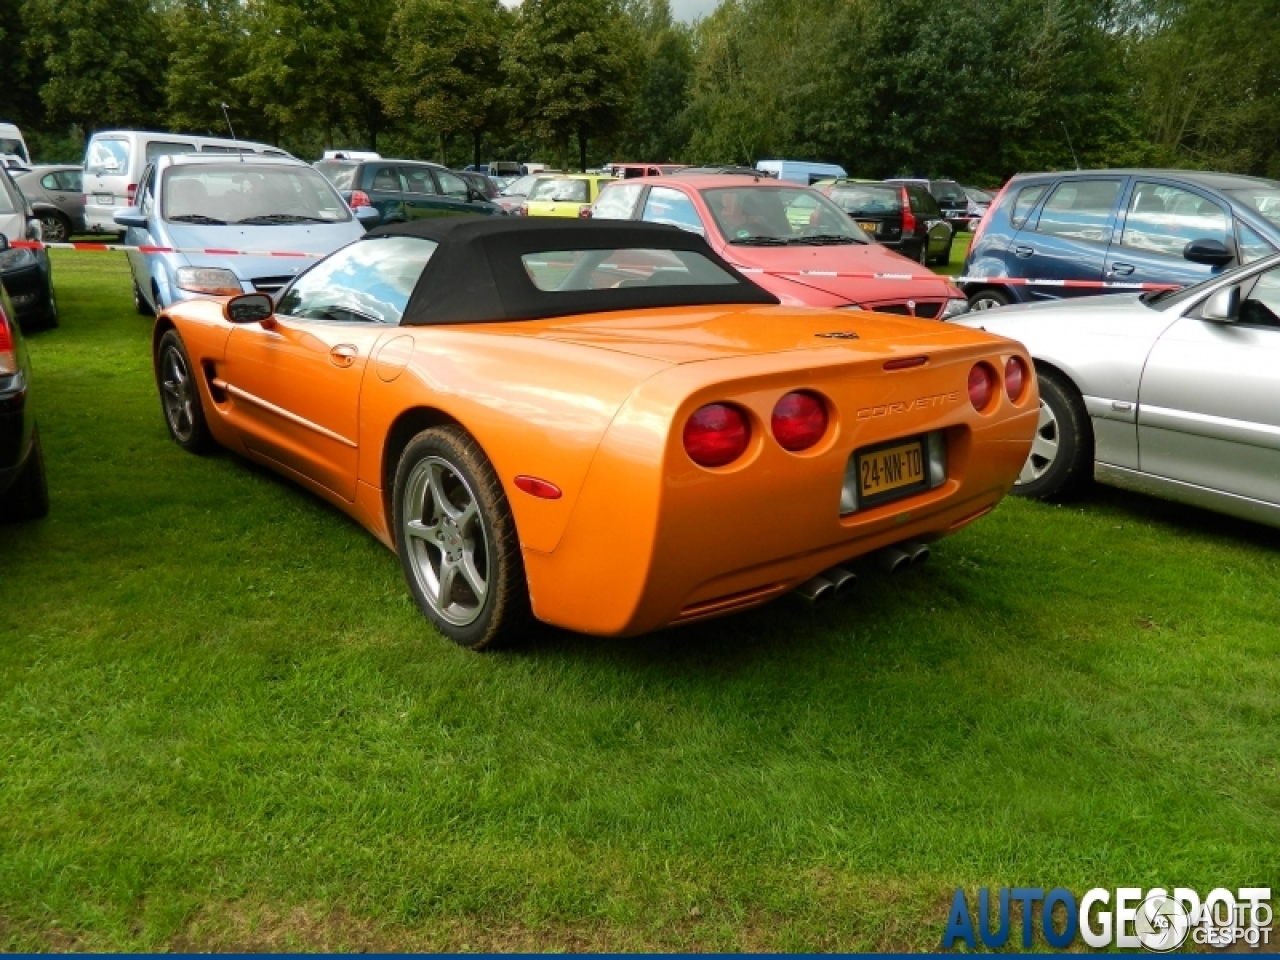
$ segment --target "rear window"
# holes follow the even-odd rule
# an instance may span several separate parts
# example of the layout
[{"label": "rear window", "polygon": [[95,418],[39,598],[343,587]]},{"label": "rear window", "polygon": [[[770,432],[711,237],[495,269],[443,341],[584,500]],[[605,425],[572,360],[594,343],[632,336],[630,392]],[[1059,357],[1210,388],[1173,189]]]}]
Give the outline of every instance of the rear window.
[{"label": "rear window", "polygon": [[315,169],[319,171],[337,190],[349,190],[353,189],[359,165],[355,163],[329,160],[323,160],[314,164]]},{"label": "rear window", "polygon": [[25,146],[21,140],[0,137],[0,154],[16,155],[26,162],[30,162]]},{"label": "rear window", "polygon": [[95,138],[89,144],[86,157],[85,172],[92,174],[125,174],[128,170],[131,150],[128,140],[116,138]]},{"label": "rear window", "polygon": [[522,262],[535,287],[543,292],[564,292],[641,287],[708,286],[737,285],[738,279],[696,251],[625,248],[626,249],[549,251],[522,255]]},{"label": "rear window", "polygon": [[545,179],[537,181],[526,198],[530,201],[540,201],[586,203],[590,201],[588,181],[579,179]]},{"label": "rear window", "polygon": [[902,210],[902,189],[895,186],[867,185],[848,185],[833,187],[829,198],[850,215],[882,216],[900,214]]}]

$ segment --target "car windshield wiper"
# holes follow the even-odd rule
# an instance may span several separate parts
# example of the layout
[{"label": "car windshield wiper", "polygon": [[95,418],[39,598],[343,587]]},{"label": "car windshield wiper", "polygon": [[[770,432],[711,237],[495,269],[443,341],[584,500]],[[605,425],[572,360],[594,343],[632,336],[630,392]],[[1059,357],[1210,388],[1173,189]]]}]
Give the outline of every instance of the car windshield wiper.
[{"label": "car windshield wiper", "polygon": [[770,236],[754,235],[743,237],[736,237],[730,240],[729,243],[740,245],[786,245],[789,241],[783,238]]},{"label": "car windshield wiper", "polygon": [[200,214],[185,214],[181,215],[171,216],[167,218],[170,222],[179,222],[212,225],[226,225],[227,221]]},{"label": "car windshield wiper", "polygon": [[834,235],[824,234],[818,235],[797,237],[789,239],[789,243],[812,245],[855,244],[860,244],[865,242],[854,237],[845,235]]},{"label": "car windshield wiper", "polygon": [[236,222],[241,225],[250,224],[271,224],[288,223],[319,222],[323,223],[332,222],[323,218],[310,216],[278,213],[276,214],[267,214],[249,217]]}]

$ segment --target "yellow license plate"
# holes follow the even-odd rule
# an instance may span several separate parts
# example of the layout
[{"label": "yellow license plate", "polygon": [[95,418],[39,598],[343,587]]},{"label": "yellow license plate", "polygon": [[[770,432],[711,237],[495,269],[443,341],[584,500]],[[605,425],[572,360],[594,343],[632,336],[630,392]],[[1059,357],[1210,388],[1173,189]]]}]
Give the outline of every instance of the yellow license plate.
[{"label": "yellow license plate", "polygon": [[859,458],[859,490],[862,498],[872,498],[897,489],[922,484],[925,477],[922,441],[914,441],[861,454]]},{"label": "yellow license plate", "polygon": [[859,221],[858,223],[861,228],[866,232],[873,234],[878,232],[880,225],[878,222]]}]

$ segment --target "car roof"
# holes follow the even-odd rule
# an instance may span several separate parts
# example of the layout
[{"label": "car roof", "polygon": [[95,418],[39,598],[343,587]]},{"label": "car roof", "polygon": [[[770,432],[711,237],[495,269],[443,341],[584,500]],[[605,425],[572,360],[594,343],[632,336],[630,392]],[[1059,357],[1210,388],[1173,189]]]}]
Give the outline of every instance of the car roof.
[{"label": "car roof", "polygon": [[[719,304],[778,304],[778,299],[740,274],[715,253],[702,237],[675,227],[636,221],[598,221],[554,218],[504,218],[470,216],[397,223],[376,228],[360,243],[386,236],[419,237],[439,244],[423,271],[404,311],[403,325],[451,324],[541,319],[567,315],[654,308]],[[688,250],[699,254],[734,278],[733,284],[616,287],[565,291],[538,290],[521,260],[522,255],[557,251],[630,249]]]},{"label": "car roof", "polygon": [[594,173],[566,173],[558,172],[538,171],[530,176],[535,176],[541,179],[580,179],[584,180],[597,179],[603,179],[614,180],[619,179],[608,174]]},{"label": "car roof", "polygon": [[1148,176],[1181,180],[1213,189],[1229,189],[1263,185],[1280,187],[1280,181],[1249,175],[1178,169],[1146,168],[1109,168],[1092,170],[1066,170],[1053,172],[1019,173],[1014,179],[1021,181],[1025,179],[1056,179],[1061,177],[1107,175],[1132,176]]},{"label": "car roof", "polygon": [[731,187],[758,186],[770,188],[805,188],[805,185],[787,181],[782,181],[767,175],[762,170],[757,177],[744,174],[712,174],[690,173],[681,171],[661,178],[661,185],[667,185],[673,182],[685,183],[700,190],[722,187]]},{"label": "car roof", "polygon": [[156,158],[157,165],[182,166],[216,163],[236,162],[238,158],[243,158],[244,162],[258,165],[267,164],[273,165],[311,167],[309,163],[290,156],[279,156],[259,153],[248,150],[238,153],[231,152],[223,153],[209,152],[199,153],[165,154]]}]

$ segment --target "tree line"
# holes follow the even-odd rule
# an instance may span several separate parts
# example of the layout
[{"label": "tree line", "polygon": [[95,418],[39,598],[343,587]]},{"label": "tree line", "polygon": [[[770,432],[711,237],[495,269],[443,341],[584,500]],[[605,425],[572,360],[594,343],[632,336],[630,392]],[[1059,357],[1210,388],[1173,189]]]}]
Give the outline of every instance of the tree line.
[{"label": "tree line", "polygon": [[0,117],[23,125],[42,159],[77,159],[86,133],[107,127],[141,127],[224,134],[223,102],[239,136],[278,144],[305,158],[331,147],[364,148],[458,164],[495,159],[541,159],[567,168],[623,159],[699,163],[751,163],[768,156],[841,162],[852,175],[930,174],[993,184],[1019,170],[1128,165],[1200,167],[1280,177],[1280,21],[1274,0],[726,0],[695,25],[674,22],[667,0],[527,0],[510,10],[496,0],[0,0]]}]

